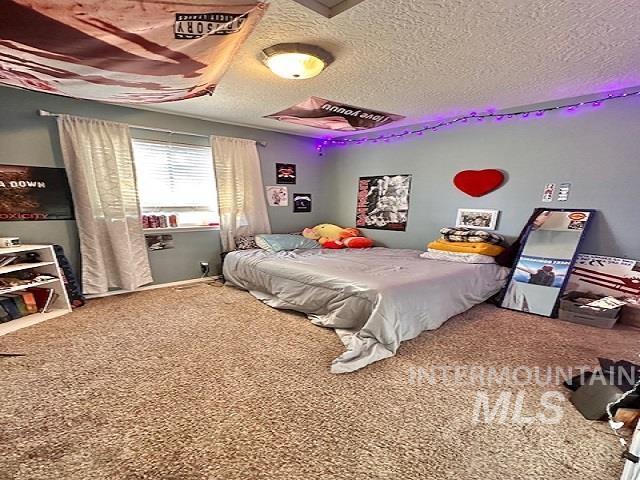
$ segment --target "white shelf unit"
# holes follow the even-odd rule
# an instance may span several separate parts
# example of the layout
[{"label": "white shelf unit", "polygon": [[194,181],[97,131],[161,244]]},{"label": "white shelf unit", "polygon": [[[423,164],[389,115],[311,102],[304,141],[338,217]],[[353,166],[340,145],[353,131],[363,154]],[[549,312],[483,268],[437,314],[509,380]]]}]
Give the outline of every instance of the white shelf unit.
[{"label": "white shelf unit", "polygon": [[28,263],[20,262],[0,267],[0,274],[8,274],[29,269],[33,269],[40,273],[55,276],[55,279],[7,288],[0,288],[0,295],[27,289],[31,287],[40,287],[53,288],[58,295],[48,311],[31,314],[0,324],[0,336],[38,323],[64,315],[72,311],[63,281],[63,276],[58,264],[52,245],[23,245],[18,247],[0,248],[0,256],[13,255],[21,256],[31,252],[38,253],[41,261],[36,263]]},{"label": "white shelf unit", "polygon": [[[46,266],[55,264],[52,262],[39,262],[37,263],[19,263],[11,264],[7,266],[0,267],[0,275],[3,274],[14,272],[22,270],[29,269]],[[1,252],[0,256],[2,256]]]}]

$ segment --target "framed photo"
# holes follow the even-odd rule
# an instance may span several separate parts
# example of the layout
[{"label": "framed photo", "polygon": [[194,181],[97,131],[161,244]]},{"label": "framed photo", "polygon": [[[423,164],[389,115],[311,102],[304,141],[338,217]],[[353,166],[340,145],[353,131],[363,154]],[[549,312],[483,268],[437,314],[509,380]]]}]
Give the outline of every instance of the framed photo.
[{"label": "framed photo", "polygon": [[280,207],[285,207],[289,205],[288,198],[288,188],[280,186],[268,186],[265,187],[268,203],[269,206]]},{"label": "framed photo", "polygon": [[495,230],[499,214],[499,210],[483,209],[458,209],[456,223],[456,227],[466,227],[485,230]]},{"label": "framed photo", "polygon": [[400,231],[405,231],[408,217],[411,175],[385,175],[381,176],[359,177],[356,213],[356,227],[361,228]]},{"label": "framed photo", "polygon": [[296,165],[294,164],[276,163],[276,184],[296,184]]},{"label": "framed photo", "polygon": [[311,194],[303,193],[293,193],[293,213],[306,213],[311,212],[312,204]]}]

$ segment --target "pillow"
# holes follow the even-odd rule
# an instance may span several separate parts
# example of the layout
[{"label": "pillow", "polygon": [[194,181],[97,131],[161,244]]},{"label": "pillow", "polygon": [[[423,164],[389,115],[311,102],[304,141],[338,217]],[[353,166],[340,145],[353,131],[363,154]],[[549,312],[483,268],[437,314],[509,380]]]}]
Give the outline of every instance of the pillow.
[{"label": "pillow", "polygon": [[451,252],[470,253],[481,254],[491,256],[496,256],[503,252],[504,248],[500,246],[484,242],[480,243],[464,242],[451,242],[444,240],[436,240],[427,245],[428,249]]},{"label": "pillow", "polygon": [[504,238],[501,235],[483,230],[475,229],[467,227],[445,227],[440,230],[440,232],[446,240],[457,242],[469,242],[476,243],[485,242],[495,244],[500,244],[504,242]]},{"label": "pillow", "polygon": [[495,263],[495,259],[493,257],[485,255],[470,253],[464,253],[450,252],[428,249],[428,251],[421,254],[420,258],[453,262],[461,263],[484,264],[491,264]]},{"label": "pillow", "polygon": [[317,241],[303,237],[299,235],[287,234],[266,234],[264,235],[258,235],[255,237],[255,241],[258,247],[270,252],[288,251],[298,249],[309,249],[320,248],[320,245]]},{"label": "pillow", "polygon": [[341,242],[348,248],[369,248],[373,246],[373,240],[365,237],[358,236],[354,237],[346,238]]},{"label": "pillow", "polygon": [[255,241],[255,235],[242,235],[235,238],[236,250],[240,250],[257,249],[259,248]]}]

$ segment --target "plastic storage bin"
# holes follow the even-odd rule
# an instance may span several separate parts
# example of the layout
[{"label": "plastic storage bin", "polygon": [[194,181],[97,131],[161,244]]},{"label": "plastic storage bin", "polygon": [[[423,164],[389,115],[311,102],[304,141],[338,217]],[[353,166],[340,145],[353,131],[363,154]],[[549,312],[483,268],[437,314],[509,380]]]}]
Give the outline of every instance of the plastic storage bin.
[{"label": "plastic storage bin", "polygon": [[613,328],[620,316],[622,307],[611,309],[580,308],[585,304],[603,297],[597,297],[579,292],[571,292],[563,297],[560,301],[560,306],[558,314],[560,319],[570,322],[602,328]]}]

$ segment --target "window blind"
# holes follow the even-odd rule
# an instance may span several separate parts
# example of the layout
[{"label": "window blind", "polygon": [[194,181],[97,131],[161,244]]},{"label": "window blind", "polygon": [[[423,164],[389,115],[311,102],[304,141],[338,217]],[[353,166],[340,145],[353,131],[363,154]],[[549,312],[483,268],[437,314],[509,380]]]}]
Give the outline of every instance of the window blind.
[{"label": "window blind", "polygon": [[210,147],[134,139],[132,141],[140,203],[143,211],[203,211],[214,212],[217,219],[217,193],[211,151]]}]

